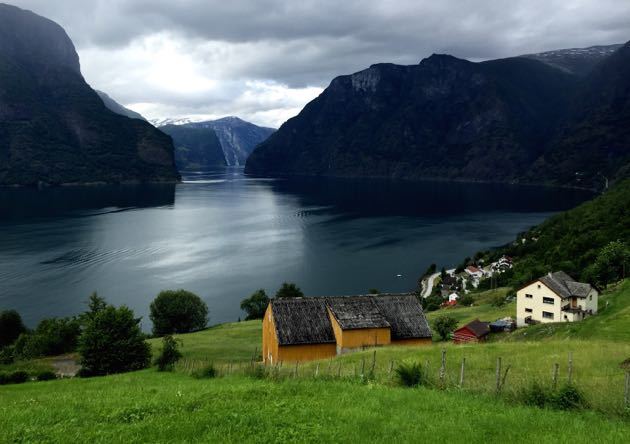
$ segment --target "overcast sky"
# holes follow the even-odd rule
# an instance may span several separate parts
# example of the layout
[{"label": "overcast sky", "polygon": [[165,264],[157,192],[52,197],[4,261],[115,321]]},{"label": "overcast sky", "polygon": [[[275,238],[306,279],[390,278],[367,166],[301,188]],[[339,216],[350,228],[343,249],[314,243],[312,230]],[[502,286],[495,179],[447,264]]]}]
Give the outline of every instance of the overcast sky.
[{"label": "overcast sky", "polygon": [[380,0],[374,1],[332,0],[0,0],[25,8],[52,19],[64,27],[74,42],[80,56],[83,74],[91,85],[108,93],[116,100],[149,118],[190,117],[197,119],[235,115],[258,124],[277,127],[320,93],[335,76],[355,72],[378,62],[414,64],[433,53],[447,53],[475,61],[554,49],[626,42],[630,39],[630,0]]}]

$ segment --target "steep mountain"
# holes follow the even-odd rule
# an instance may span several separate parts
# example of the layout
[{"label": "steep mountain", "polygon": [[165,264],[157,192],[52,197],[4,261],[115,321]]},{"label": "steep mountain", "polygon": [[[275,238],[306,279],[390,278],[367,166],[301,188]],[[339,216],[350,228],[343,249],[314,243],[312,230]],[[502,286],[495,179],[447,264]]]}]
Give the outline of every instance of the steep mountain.
[{"label": "steep mountain", "polygon": [[546,180],[553,183],[581,183],[591,186],[595,184],[603,185],[608,181],[630,176],[630,41],[595,67],[589,76],[585,78],[574,100],[570,117],[550,148],[533,166],[533,170],[544,171]]},{"label": "steep mountain", "polygon": [[12,6],[0,4],[0,185],[31,185],[41,183],[55,184],[72,183],[163,181],[173,182],[180,179],[174,164],[172,140],[146,122],[121,116],[107,109],[95,91],[90,88],[81,75],[78,55],[69,37],[59,25],[34,13]]},{"label": "steep mountain", "polygon": [[539,53],[522,55],[521,57],[531,58],[540,61],[569,73],[584,76],[588,75],[598,64],[623,46],[623,44],[613,44],[615,45],[595,46],[584,48],[576,48],[555,50]]},{"label": "steep mountain", "polygon": [[[212,166],[235,166],[244,165],[247,158],[256,146],[268,138],[275,130],[271,128],[261,127],[245,121],[236,117],[231,116],[216,120],[200,122],[188,122],[184,119],[182,124],[167,123],[158,127],[173,137],[176,147],[176,158],[179,168],[186,169],[194,169]],[[166,119],[155,123],[168,122],[178,122],[183,120]],[[205,163],[199,163],[203,158]]]},{"label": "steep mountain", "polygon": [[568,112],[570,99],[577,85],[577,77],[535,60],[514,58],[475,63],[445,55],[433,55],[417,65],[409,66],[379,64],[357,73],[336,78],[320,96],[308,104],[299,115],[289,120],[266,141],[260,144],[247,161],[246,172],[254,174],[279,175],[380,176],[386,177],[472,180],[513,181],[524,175],[524,171],[543,151],[546,142]]},{"label": "steep mountain", "polygon": [[194,170],[218,167],[226,165],[223,151],[219,140],[215,132],[212,128],[198,127],[192,127],[177,125],[168,125],[158,128],[163,132],[171,136],[174,142],[175,148],[175,158],[176,164],[179,170]]},{"label": "steep mountain", "polygon": [[106,107],[111,111],[117,114],[122,115],[134,119],[146,120],[142,115],[125,107],[117,102],[113,99],[106,93],[98,90],[95,90],[103,102]]}]

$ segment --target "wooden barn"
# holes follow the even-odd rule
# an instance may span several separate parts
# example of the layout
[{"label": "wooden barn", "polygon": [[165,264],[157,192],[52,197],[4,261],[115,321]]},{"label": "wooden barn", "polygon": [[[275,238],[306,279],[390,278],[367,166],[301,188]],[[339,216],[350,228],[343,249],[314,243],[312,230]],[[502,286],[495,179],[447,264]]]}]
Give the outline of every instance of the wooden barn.
[{"label": "wooden barn", "polygon": [[263,361],[269,365],[278,362],[303,361],[327,358],[353,350],[373,346],[431,344],[432,334],[419,301],[414,294],[384,294],[360,296],[336,297],[287,298],[272,299],[267,309],[263,321]]},{"label": "wooden barn", "polygon": [[481,321],[477,319],[454,331],[453,338],[454,343],[458,344],[484,341],[490,332],[490,328],[489,323]]}]

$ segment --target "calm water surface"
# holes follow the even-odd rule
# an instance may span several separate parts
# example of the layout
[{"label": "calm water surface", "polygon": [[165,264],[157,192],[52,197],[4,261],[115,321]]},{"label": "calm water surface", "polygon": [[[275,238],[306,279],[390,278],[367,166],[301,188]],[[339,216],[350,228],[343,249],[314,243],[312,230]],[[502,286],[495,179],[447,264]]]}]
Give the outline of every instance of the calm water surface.
[{"label": "calm water surface", "polygon": [[260,287],[273,294],[283,281],[294,281],[309,295],[334,295],[364,293],[371,288],[395,292],[413,290],[418,277],[431,262],[449,267],[479,250],[501,245],[513,239],[515,235],[558,211],[571,208],[592,195],[583,191],[501,185],[448,183],[396,183],[381,181],[335,180],[271,180],[246,178],[239,168],[189,175],[182,185],[116,186],[86,188],[35,190],[0,190],[0,308],[16,308],[31,327],[43,317],[72,315],[84,310],[87,296],[95,290],[114,304],[126,304],[144,317],[143,326],[149,328],[148,305],[161,289],[184,288],[199,294],[209,305],[212,323],[236,320],[240,316],[239,301]]}]

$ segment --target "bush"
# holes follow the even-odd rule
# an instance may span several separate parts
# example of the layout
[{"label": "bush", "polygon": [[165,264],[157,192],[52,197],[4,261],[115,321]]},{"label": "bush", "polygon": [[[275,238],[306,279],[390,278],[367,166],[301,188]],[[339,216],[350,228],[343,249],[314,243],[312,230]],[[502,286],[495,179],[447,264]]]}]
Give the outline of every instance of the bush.
[{"label": "bush", "polygon": [[429,312],[434,311],[439,309],[444,300],[441,296],[437,295],[432,295],[421,299],[421,303],[424,311]]},{"label": "bush", "polygon": [[45,381],[54,380],[58,377],[57,376],[54,372],[50,371],[40,371],[36,376],[36,380],[39,381]]},{"label": "bush", "polygon": [[10,372],[0,373],[0,385],[13,384],[18,384],[27,382],[29,380],[29,376],[27,372],[23,371],[16,371]]},{"label": "bush", "polygon": [[155,363],[157,366],[159,371],[171,371],[178,360],[179,361],[181,359],[182,355],[178,347],[178,342],[172,336],[168,335],[163,337],[163,347],[161,352],[159,356],[155,359]]},{"label": "bush", "polygon": [[491,298],[490,302],[491,306],[499,308],[499,307],[503,307],[506,303],[506,297],[502,295],[496,295]]},{"label": "bush", "polygon": [[560,388],[558,392],[553,396],[550,403],[553,408],[564,410],[574,410],[588,407],[588,404],[584,395],[575,385],[567,384]]},{"label": "bush", "polygon": [[31,359],[43,356],[51,356],[71,352],[76,350],[78,339],[81,329],[79,320],[74,318],[53,318],[42,320],[39,324],[37,328],[31,333],[21,335],[15,343],[15,356],[24,359]]},{"label": "bush", "polygon": [[290,298],[303,297],[304,295],[300,288],[295,285],[297,284],[284,282],[281,287],[276,293],[275,298]]},{"label": "bush", "polygon": [[474,298],[472,295],[468,294],[464,294],[458,299],[458,303],[463,306],[470,306],[474,304]]},{"label": "bush", "polygon": [[454,331],[458,324],[457,320],[451,317],[447,316],[441,316],[434,320],[433,326],[436,331],[442,340],[445,341],[449,339],[452,332]]},{"label": "bush", "polygon": [[408,387],[413,387],[427,384],[427,378],[422,368],[421,364],[414,362],[403,362],[395,370],[398,381],[400,385]]},{"label": "bush", "polygon": [[181,289],[179,290],[168,290],[160,292],[150,306],[150,318],[153,323],[153,334],[157,336],[179,333],[186,333],[202,329],[206,327],[208,320],[208,308],[201,298],[193,293]]},{"label": "bush", "polygon": [[198,379],[209,379],[214,378],[217,376],[217,372],[213,364],[210,364],[193,373],[193,376]]},{"label": "bush", "polygon": [[245,372],[246,376],[256,379],[265,379],[267,375],[267,370],[265,366],[260,364],[253,364],[253,365],[246,368]]},{"label": "bush", "polygon": [[241,310],[245,311],[247,314],[246,320],[261,319],[263,318],[266,310],[269,303],[269,298],[266,293],[264,289],[260,289],[255,292],[248,298],[243,300],[240,305]]},{"label": "bush", "polygon": [[19,336],[27,330],[22,321],[22,319],[18,312],[14,310],[5,310],[0,312],[0,349],[12,345]]},{"label": "bush", "polygon": [[81,363],[82,367],[81,376],[94,376],[138,370],[145,368],[150,364],[151,354],[149,344],[145,342],[145,338],[139,327],[140,319],[135,318],[132,310],[124,306],[118,308],[108,305],[86,320],[84,330],[80,337],[78,350],[81,355]]},{"label": "bush", "polygon": [[547,406],[550,402],[553,395],[550,393],[550,389],[547,388],[538,382],[535,382],[522,389],[519,393],[519,397],[522,402],[527,405],[543,408]]},{"label": "bush", "polygon": [[12,346],[7,346],[1,349],[0,350],[0,365],[4,365],[11,364],[13,363],[15,359],[14,352],[14,347]]}]

